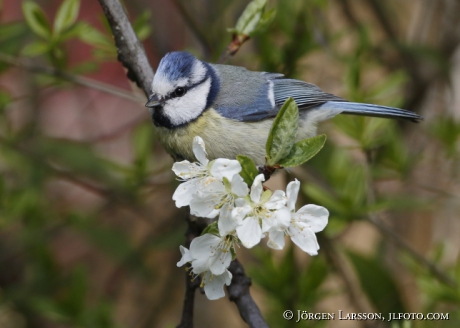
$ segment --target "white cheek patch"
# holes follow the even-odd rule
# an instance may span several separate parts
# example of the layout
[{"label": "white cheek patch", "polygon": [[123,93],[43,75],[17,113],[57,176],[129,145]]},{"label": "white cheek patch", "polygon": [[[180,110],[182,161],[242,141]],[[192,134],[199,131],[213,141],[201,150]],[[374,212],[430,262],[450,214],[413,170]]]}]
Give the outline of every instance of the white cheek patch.
[{"label": "white cheek patch", "polygon": [[192,121],[201,115],[201,114],[205,109],[211,85],[211,79],[209,78],[199,85],[192,89],[187,91],[187,93],[183,96],[170,99],[166,102],[163,108],[163,112],[170,120],[173,125],[180,125]]}]

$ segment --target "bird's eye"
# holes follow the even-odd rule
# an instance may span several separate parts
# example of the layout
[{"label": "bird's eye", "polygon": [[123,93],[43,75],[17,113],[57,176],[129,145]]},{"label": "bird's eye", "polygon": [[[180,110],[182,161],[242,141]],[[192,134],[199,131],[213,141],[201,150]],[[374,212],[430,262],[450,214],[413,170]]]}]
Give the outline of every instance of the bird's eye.
[{"label": "bird's eye", "polygon": [[181,97],[186,93],[186,89],[183,87],[179,87],[175,89],[174,94],[177,97]]}]

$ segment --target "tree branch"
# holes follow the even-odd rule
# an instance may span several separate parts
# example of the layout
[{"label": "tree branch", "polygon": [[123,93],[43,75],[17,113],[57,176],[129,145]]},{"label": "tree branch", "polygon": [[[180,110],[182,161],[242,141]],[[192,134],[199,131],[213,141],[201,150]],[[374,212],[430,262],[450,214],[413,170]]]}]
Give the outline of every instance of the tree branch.
[{"label": "tree branch", "polygon": [[457,283],[450,277],[445,273],[439,269],[437,265],[420,254],[415,250],[402,238],[398,235],[390,228],[385,224],[382,221],[377,214],[370,214],[367,219],[371,223],[383,234],[389,238],[396,245],[401,249],[408,252],[413,258],[425,267],[429,271],[440,281],[449,286],[453,288],[458,288]]},{"label": "tree branch", "polygon": [[[193,320],[194,300],[195,290],[200,287],[201,280],[199,276],[195,277],[196,278],[191,277],[189,272],[190,266],[188,265],[186,270],[185,277],[185,292],[183,306],[182,316],[181,321],[177,328],[193,328]],[[185,234],[186,238],[186,248],[190,248],[190,244],[194,238],[200,236],[203,230],[206,228],[207,224],[206,220],[201,219],[193,220],[189,212],[187,212],[186,217],[188,228]]]},{"label": "tree branch", "polygon": [[242,265],[237,260],[233,260],[229,267],[229,270],[233,275],[231,283],[227,288],[230,300],[235,303],[243,320],[252,328],[263,328],[268,327],[262,316],[258,307],[250,295],[249,288],[251,284],[251,279],[246,276]]},{"label": "tree branch", "polygon": [[[450,277],[437,267],[437,265],[416,251],[402,238],[384,223],[379,213],[368,213],[367,220],[375,226],[380,232],[386,236],[400,248],[408,252],[412,257],[426,268],[440,281],[453,288],[457,288],[457,283]],[[370,151],[365,151],[364,153],[366,157],[366,166],[368,177],[368,185],[367,200],[369,204],[375,204],[376,198],[376,190],[370,173],[372,164],[372,155]]]},{"label": "tree branch", "polygon": [[202,46],[204,51],[205,57],[209,57],[212,53],[213,51],[212,46],[208,41],[207,37],[206,36],[197,25],[193,19],[185,8],[183,4],[180,0],[173,0],[173,2],[176,7],[198,40]]},{"label": "tree branch", "polygon": [[144,92],[148,98],[151,91],[151,83],[154,77],[154,73],[149,63],[143,47],[141,43],[138,39],[130,23],[126,13],[123,7],[119,1],[109,0],[99,0],[101,6],[110,25],[115,40],[115,44],[117,48],[118,55],[118,59],[128,71],[127,76],[130,80],[134,81]]},{"label": "tree branch", "polygon": [[36,65],[24,58],[17,58],[0,52],[0,60],[9,64],[34,73],[44,74],[52,76],[77,84],[113,95],[136,102],[139,102],[143,100],[135,96],[130,92],[124,89],[120,88],[88,78],[64,72],[53,67]]},{"label": "tree branch", "polygon": [[[337,250],[332,240],[331,240],[322,234],[318,234],[318,238],[329,262],[342,279],[346,288],[348,297],[350,301],[358,312],[365,313],[375,312],[364,297],[360,286],[349,269]],[[364,327],[368,328],[375,327],[372,323],[364,320],[362,323]]]},{"label": "tree branch", "polygon": [[231,57],[236,54],[243,44],[250,39],[250,37],[245,35],[239,35],[235,33],[232,37],[232,40],[224,51],[220,56],[218,63],[222,64],[227,62],[230,58]]},{"label": "tree branch", "polygon": [[[150,85],[154,75],[146,57],[144,50],[141,44],[138,40],[130,24],[127,16],[119,1],[111,0],[99,0],[113,32],[118,53],[118,58],[128,70],[128,78],[137,83],[138,86],[142,88],[147,96],[150,94]],[[260,311],[249,293],[250,279],[244,274],[244,270],[240,263],[234,260],[229,268],[233,275],[232,284],[227,288],[229,293],[230,300],[236,304],[243,319],[250,327],[257,328],[263,328],[268,327],[262,317]],[[193,318],[194,298],[195,290],[200,286],[200,280],[197,276],[192,282],[188,272],[186,273],[186,288],[181,322],[177,328],[193,328]],[[200,219],[192,220],[191,216],[187,214],[188,229],[186,233],[188,247],[195,236],[199,236],[208,223],[207,220]]]}]

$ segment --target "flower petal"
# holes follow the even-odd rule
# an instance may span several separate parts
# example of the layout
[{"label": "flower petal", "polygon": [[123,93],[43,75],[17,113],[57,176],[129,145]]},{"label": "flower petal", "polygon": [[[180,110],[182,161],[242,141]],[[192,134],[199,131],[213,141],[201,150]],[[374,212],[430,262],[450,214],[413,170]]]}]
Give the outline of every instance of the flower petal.
[{"label": "flower petal", "polygon": [[193,179],[182,183],[178,186],[174,193],[172,198],[175,202],[178,208],[189,205],[191,200],[192,200],[193,194],[197,192],[199,183],[201,179]]},{"label": "flower petal", "polygon": [[[236,207],[232,210],[232,216],[235,221],[236,219],[236,221],[238,225],[242,223],[243,220],[246,216],[248,214],[252,211],[252,207],[249,205],[245,203],[243,204],[245,205]],[[242,203],[237,200],[236,204],[240,204]]]},{"label": "flower petal", "polygon": [[225,188],[222,182],[212,177],[208,177],[206,178],[202,178],[201,182],[197,188],[196,192],[192,196],[192,198],[189,203],[190,207],[191,214],[199,217],[214,218],[219,214],[219,210],[217,208],[221,201],[221,196],[225,193]]},{"label": "flower petal", "polygon": [[265,207],[269,209],[273,209],[277,210],[282,208],[284,207],[286,203],[286,199],[284,191],[280,190],[276,190],[272,195],[270,199],[265,203]]},{"label": "flower petal", "polygon": [[196,177],[199,172],[204,169],[197,165],[198,164],[187,162],[189,161],[184,160],[184,161],[174,163],[172,169],[175,174],[180,178],[185,180],[190,179]]},{"label": "flower petal", "polygon": [[198,192],[192,198],[190,202],[190,213],[195,216],[199,217],[208,218],[215,218],[219,213],[219,209],[218,211],[215,207],[216,204],[214,195],[208,195],[205,197],[200,197]]},{"label": "flower petal", "polygon": [[205,234],[196,238],[191,242],[190,249],[190,254],[193,259],[192,265],[194,274],[199,274],[209,270],[209,266],[208,262],[210,257],[216,252],[216,249],[221,240],[221,238],[212,234]]},{"label": "flower petal", "polygon": [[295,181],[290,182],[287,187],[286,190],[287,202],[287,206],[290,211],[295,211],[296,199],[297,201],[298,194],[300,187],[300,183],[296,178]]},{"label": "flower petal", "polygon": [[226,192],[225,187],[222,181],[214,177],[210,176],[209,177],[203,178],[202,177],[202,181],[200,191],[201,195],[215,194],[218,193],[224,193]]},{"label": "flower petal", "polygon": [[312,204],[303,206],[301,209],[299,209],[295,215],[295,219],[306,223],[309,228],[314,232],[319,232],[323,230],[328,223],[328,219],[329,213],[327,209],[321,206],[319,206]]},{"label": "flower petal", "polygon": [[207,159],[204,141],[201,137],[197,136],[196,135],[193,141],[193,152],[197,160],[204,166],[208,165],[209,160]]},{"label": "flower petal", "polygon": [[181,261],[177,262],[177,266],[180,267],[187,263],[192,261],[193,259],[189,250],[181,245],[180,246],[180,251],[182,255]]},{"label": "flower petal", "polygon": [[270,231],[269,234],[269,241],[267,242],[267,246],[274,249],[280,250],[284,248],[285,244],[285,236],[284,231],[276,230],[278,231]]},{"label": "flower petal", "polygon": [[238,222],[236,219],[234,219],[232,215],[233,207],[228,204],[225,204],[220,211],[220,213],[218,222],[218,226],[219,232],[221,236],[225,236],[229,234],[237,228]]},{"label": "flower petal", "polygon": [[275,218],[277,222],[277,227],[278,225],[279,230],[285,230],[290,225],[291,221],[291,214],[287,207],[285,207],[275,212]]},{"label": "flower petal", "polygon": [[239,161],[220,158],[215,160],[212,166],[210,171],[212,175],[213,176],[221,180],[225,177],[229,180],[232,180],[233,176],[241,171],[242,168],[240,163],[238,162]]},{"label": "flower petal", "polygon": [[291,222],[291,214],[286,206],[281,209],[273,212],[269,212],[262,220],[262,232],[264,233],[268,231],[283,230],[290,226]]},{"label": "flower petal", "polygon": [[224,284],[228,286],[231,284],[232,274],[227,270],[222,274],[217,276],[213,276],[210,272],[207,272],[203,278],[204,284],[205,282],[204,289],[206,295],[209,300],[215,300],[224,297],[225,293],[223,288]]},{"label": "flower petal", "polygon": [[290,236],[292,241],[300,248],[305,252],[312,256],[318,254],[317,250],[319,249],[319,245],[318,245],[315,233],[312,230],[305,227],[300,229],[291,225],[288,230]]},{"label": "flower petal", "polygon": [[247,185],[244,181],[244,180],[239,174],[235,174],[232,179],[231,182],[231,192],[239,197],[244,197],[248,194],[249,190]]},{"label": "flower petal", "polygon": [[260,174],[254,179],[253,184],[251,187],[250,197],[253,202],[257,203],[259,202],[263,191],[263,187],[262,182],[265,181],[264,175],[262,174]]},{"label": "flower petal", "polygon": [[238,237],[246,248],[251,248],[260,242],[262,235],[262,230],[256,217],[248,217],[243,220],[241,224],[236,229]]},{"label": "flower petal", "polygon": [[215,275],[219,275],[223,273],[229,266],[232,259],[232,255],[230,251],[231,250],[225,251],[219,250],[216,254],[209,259],[209,268],[211,272]]}]

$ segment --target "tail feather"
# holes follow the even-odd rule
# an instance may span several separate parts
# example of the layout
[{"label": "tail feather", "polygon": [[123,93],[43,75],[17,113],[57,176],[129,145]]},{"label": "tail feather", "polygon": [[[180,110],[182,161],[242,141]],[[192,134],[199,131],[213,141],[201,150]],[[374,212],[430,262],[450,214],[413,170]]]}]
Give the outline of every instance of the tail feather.
[{"label": "tail feather", "polygon": [[357,115],[377,117],[389,118],[393,118],[406,119],[418,123],[424,119],[423,117],[417,114],[407,110],[384,106],[370,104],[349,102],[329,101],[319,106],[321,109],[332,110],[336,110],[337,113]]}]

